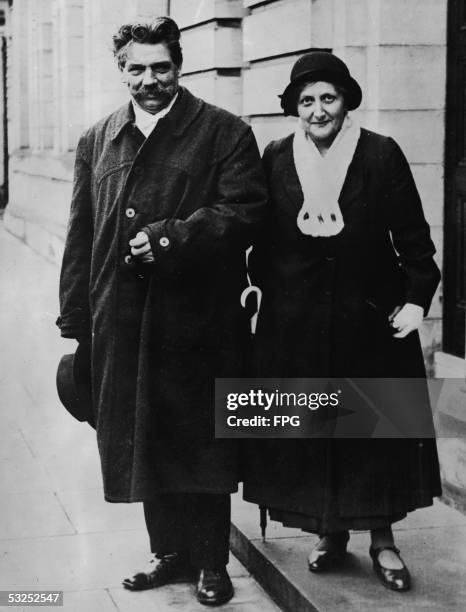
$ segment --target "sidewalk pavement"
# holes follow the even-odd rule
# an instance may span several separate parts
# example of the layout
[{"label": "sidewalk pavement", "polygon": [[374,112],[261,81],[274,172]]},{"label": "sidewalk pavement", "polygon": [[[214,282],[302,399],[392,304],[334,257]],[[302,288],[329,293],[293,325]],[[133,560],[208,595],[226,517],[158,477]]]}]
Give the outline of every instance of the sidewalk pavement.
[{"label": "sidewalk pavement", "polygon": [[[1,339],[0,366],[0,518],[0,590],[64,590],[64,608],[40,607],[45,610],[64,610],[68,612],[148,612],[152,610],[205,611],[205,607],[195,601],[193,584],[178,584],[139,593],[126,592],[121,586],[121,579],[147,564],[149,556],[141,504],[108,504],[103,499],[99,463],[94,432],[88,425],[76,422],[60,404],[55,389],[55,373],[60,355],[74,350],[75,342],[61,339],[54,323],[58,312],[57,287],[59,270],[5,231],[0,224],[0,327]],[[236,559],[232,557],[229,568],[236,591],[235,599],[220,609],[226,612],[275,612],[279,610]],[[24,609],[0,606],[0,610]]]}]

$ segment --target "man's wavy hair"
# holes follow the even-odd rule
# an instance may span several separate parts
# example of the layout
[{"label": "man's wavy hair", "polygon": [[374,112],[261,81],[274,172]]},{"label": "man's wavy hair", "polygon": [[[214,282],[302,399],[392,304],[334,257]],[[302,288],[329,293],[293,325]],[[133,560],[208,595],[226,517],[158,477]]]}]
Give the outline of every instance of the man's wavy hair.
[{"label": "man's wavy hair", "polygon": [[134,23],[122,25],[113,37],[113,51],[118,64],[119,69],[123,71],[127,58],[127,52],[130,45],[135,42],[149,44],[156,44],[161,43],[165,44],[169,51],[171,59],[176,66],[180,68],[183,60],[182,51],[180,44],[180,31],[176,23],[170,17],[157,17],[150,23]]}]

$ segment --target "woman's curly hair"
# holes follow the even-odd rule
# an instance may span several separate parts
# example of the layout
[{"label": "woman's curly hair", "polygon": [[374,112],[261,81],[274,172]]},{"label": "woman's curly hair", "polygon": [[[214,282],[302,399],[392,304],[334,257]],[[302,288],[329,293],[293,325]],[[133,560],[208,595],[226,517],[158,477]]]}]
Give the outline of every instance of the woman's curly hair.
[{"label": "woman's curly hair", "polygon": [[126,24],[120,27],[118,31],[113,37],[113,51],[118,63],[119,68],[122,70],[126,64],[128,46],[133,42],[153,44],[164,43],[169,50],[171,59],[178,68],[181,67],[183,59],[180,43],[180,32],[176,23],[168,17],[159,17],[150,23],[138,23]]}]

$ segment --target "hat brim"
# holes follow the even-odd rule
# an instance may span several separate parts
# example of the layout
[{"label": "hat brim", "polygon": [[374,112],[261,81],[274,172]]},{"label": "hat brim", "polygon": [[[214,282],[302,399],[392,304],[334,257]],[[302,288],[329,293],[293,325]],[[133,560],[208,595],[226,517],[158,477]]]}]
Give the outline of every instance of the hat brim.
[{"label": "hat brim", "polygon": [[325,81],[344,88],[346,92],[345,101],[348,110],[354,110],[360,106],[362,99],[362,91],[359,85],[355,79],[348,75],[339,75],[333,72],[322,70],[311,70],[300,75],[289,83],[283,92],[279,97],[281,100],[281,106],[286,116],[298,116],[297,108],[298,94],[301,87],[306,83],[310,82]]},{"label": "hat brim", "polygon": [[[90,365],[84,356],[82,351],[79,346],[75,354],[67,354],[61,357],[57,370],[56,379],[57,390],[60,401],[70,414],[76,419],[81,422],[87,422],[93,427],[95,427],[95,422],[92,401],[90,383]],[[89,376],[86,371],[89,364]]]}]

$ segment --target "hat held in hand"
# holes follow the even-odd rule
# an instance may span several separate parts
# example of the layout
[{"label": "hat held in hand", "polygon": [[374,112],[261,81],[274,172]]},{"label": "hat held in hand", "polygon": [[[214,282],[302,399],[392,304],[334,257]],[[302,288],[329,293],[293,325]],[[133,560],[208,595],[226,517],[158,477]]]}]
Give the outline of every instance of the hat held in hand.
[{"label": "hat held in hand", "polygon": [[65,354],[60,360],[57,371],[56,380],[58,395],[62,404],[74,418],[81,422],[88,422],[91,426],[95,428],[95,419],[92,404],[91,377],[90,354],[90,344],[85,342],[79,344],[74,354]]}]

